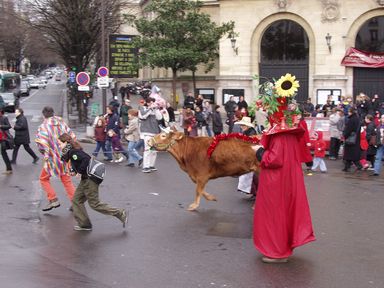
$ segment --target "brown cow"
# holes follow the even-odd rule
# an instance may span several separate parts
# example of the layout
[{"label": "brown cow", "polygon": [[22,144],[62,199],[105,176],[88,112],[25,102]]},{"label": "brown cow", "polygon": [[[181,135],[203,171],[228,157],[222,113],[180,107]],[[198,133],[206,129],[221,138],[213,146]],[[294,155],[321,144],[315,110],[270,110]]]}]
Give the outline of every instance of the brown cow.
[{"label": "brown cow", "polygon": [[156,135],[149,141],[149,145],[159,151],[167,151],[176,159],[181,169],[185,171],[196,185],[196,194],[194,202],[190,204],[188,210],[192,211],[197,209],[200,203],[201,196],[210,201],[216,201],[216,197],[208,193],[204,190],[206,184],[211,179],[228,176],[238,176],[253,171],[257,172],[259,168],[259,163],[256,158],[255,151],[256,145],[251,143],[236,139],[228,139],[220,141],[213,152],[210,159],[206,153],[214,138],[209,137],[187,137],[181,132],[169,130]]}]

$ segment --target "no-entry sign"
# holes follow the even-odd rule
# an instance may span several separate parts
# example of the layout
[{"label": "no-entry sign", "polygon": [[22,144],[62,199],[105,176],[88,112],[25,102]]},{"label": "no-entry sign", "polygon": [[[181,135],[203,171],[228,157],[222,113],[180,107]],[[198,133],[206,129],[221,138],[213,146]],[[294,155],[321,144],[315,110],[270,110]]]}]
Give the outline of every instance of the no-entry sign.
[{"label": "no-entry sign", "polygon": [[84,72],[79,72],[76,76],[76,83],[80,86],[86,86],[88,85],[90,81],[90,77],[89,77],[88,73]]}]

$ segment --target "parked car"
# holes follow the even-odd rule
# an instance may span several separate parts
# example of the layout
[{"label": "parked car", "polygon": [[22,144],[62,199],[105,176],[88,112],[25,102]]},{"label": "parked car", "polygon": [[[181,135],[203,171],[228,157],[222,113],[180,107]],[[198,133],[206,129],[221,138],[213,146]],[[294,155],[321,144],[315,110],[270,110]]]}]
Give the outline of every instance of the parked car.
[{"label": "parked car", "polygon": [[17,96],[12,92],[3,92],[5,93],[0,93],[0,96],[3,101],[0,100],[0,104],[2,102],[4,102],[4,106],[3,108],[5,112],[9,112],[14,113],[15,111],[19,106],[19,100]]},{"label": "parked car", "polygon": [[43,88],[45,89],[47,84],[44,81],[40,80],[36,80],[34,81],[33,81],[30,83],[30,87],[33,88],[40,89],[38,88]]},{"label": "parked car", "polygon": [[[323,132],[323,140],[325,141],[326,145],[326,151],[329,151],[330,143],[330,126],[329,117],[318,117],[320,118],[314,117],[305,117],[305,120],[307,124],[310,137],[310,141],[312,145],[314,141],[313,138],[315,131],[319,131]],[[311,151],[313,151],[313,144],[311,147]]]},{"label": "parked car", "polygon": [[29,96],[30,94],[30,85],[28,81],[22,81],[20,85],[20,96]]}]

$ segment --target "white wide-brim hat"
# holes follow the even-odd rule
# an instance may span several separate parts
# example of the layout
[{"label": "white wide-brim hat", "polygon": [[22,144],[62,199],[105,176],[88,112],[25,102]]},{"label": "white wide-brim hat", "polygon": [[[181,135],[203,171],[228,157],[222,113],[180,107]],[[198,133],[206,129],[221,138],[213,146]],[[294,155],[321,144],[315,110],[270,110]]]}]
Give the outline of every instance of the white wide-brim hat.
[{"label": "white wide-brim hat", "polygon": [[251,121],[251,118],[246,116],[245,115],[242,119],[242,120],[235,122],[236,124],[243,125],[250,127],[254,127],[254,125]]}]

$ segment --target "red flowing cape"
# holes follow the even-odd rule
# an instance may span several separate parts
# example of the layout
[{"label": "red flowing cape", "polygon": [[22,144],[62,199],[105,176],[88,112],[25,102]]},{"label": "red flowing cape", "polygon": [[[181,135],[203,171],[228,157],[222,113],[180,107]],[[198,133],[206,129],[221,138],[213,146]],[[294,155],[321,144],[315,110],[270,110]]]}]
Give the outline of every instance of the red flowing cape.
[{"label": "red flowing cape", "polygon": [[261,170],[259,176],[259,185],[256,198],[254,217],[254,243],[256,247],[263,255],[273,258],[285,258],[291,255],[294,248],[296,247],[315,240],[306,192],[301,164],[300,139],[305,131],[301,128],[286,133],[282,133],[265,136],[269,139],[263,139],[266,145],[261,164]]}]

